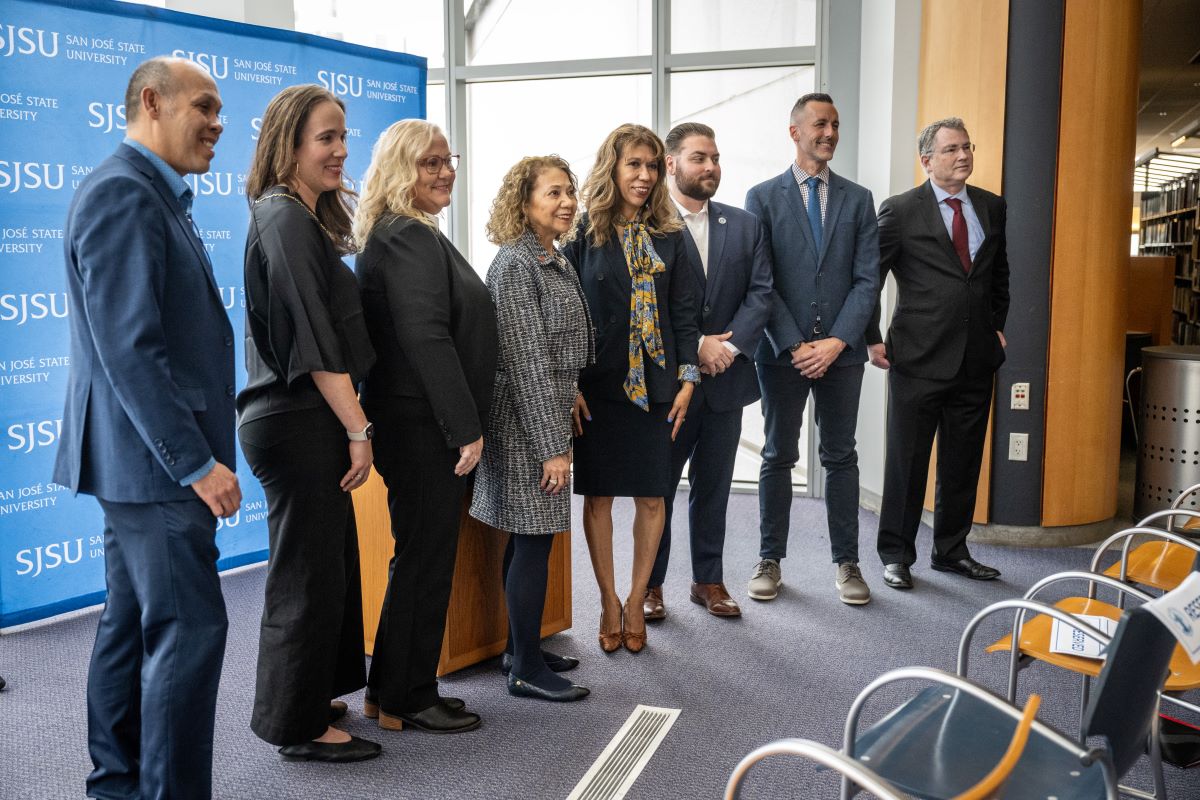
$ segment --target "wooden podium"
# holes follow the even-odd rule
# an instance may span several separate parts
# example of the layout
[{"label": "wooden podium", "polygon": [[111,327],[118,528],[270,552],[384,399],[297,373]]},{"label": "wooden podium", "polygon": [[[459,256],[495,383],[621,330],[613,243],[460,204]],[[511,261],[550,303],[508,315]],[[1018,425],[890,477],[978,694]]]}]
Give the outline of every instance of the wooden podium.
[{"label": "wooden podium", "polygon": [[[508,535],[469,517],[469,494],[462,511],[457,559],[438,674],[442,675],[473,665],[503,652],[507,637],[507,618],[501,578],[501,563]],[[386,501],[386,486],[373,470],[370,479],[353,494],[361,561],[365,646],[368,655],[373,652],[375,634],[387,584],[388,564],[393,552],[393,541]],[[541,630],[543,637],[568,629],[571,625],[572,605],[570,531],[557,534],[551,551],[546,601]]]}]

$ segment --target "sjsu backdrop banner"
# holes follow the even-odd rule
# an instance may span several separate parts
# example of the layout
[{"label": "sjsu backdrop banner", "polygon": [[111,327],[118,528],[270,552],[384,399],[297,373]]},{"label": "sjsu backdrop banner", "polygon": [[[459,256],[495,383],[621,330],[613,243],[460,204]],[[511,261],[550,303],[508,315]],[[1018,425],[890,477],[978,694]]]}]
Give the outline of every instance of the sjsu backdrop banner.
[{"label": "sjsu backdrop banner", "polygon": [[[103,517],[93,497],[77,496],[51,481],[69,368],[69,318],[63,252],[65,219],[73,192],[85,176],[117,147],[125,135],[124,89],[134,66],[152,55],[174,55],[192,60],[213,75],[224,101],[222,133],[210,173],[186,177],[196,194],[194,213],[238,340],[239,390],[245,378],[241,333],[244,329],[243,257],[248,210],[244,187],[263,113],[270,99],[286,85],[319,83],[345,100],[349,127],[347,174],[361,177],[369,163],[370,149],[379,133],[398,118],[425,118],[426,59],[304,35],[107,0],[0,1],[0,627],[14,626],[103,601]],[[237,473],[245,496],[239,514],[219,525],[220,568],[226,569],[266,559],[266,499],[239,454]]]}]

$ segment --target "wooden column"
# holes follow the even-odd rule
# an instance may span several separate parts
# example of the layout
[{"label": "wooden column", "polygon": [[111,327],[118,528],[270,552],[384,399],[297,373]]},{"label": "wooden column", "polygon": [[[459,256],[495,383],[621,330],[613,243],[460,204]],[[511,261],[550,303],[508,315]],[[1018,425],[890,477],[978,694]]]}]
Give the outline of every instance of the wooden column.
[{"label": "wooden column", "polygon": [[[507,622],[504,596],[501,584],[501,561],[508,536],[470,517],[464,504],[453,584],[438,674],[442,675],[477,663],[502,652],[507,639]],[[365,651],[373,653],[375,634],[388,578],[388,566],[393,550],[390,520],[386,503],[386,487],[377,473],[373,472],[367,483],[354,493],[354,505],[358,530],[362,579]],[[556,534],[550,557],[550,568],[541,634],[545,636],[571,628],[572,605],[570,533]]]},{"label": "wooden column", "polygon": [[[921,128],[933,121],[952,116],[962,117],[976,147],[975,170],[969,183],[1000,194],[1004,151],[1004,126],[1009,0],[925,0],[922,7],[921,54],[919,71],[918,130],[913,132],[914,186],[928,179],[917,158],[916,136]],[[991,421],[984,446],[974,521],[979,524],[988,522],[991,475]],[[931,461],[926,507],[932,509],[936,446]]]},{"label": "wooden column", "polygon": [[1128,272],[1129,218],[1132,201],[1132,166],[1138,87],[1141,4],[1138,0],[1066,0],[1052,279],[1042,518],[1043,526],[1086,524],[1110,518],[1116,513],[1120,439],[1121,394]]}]

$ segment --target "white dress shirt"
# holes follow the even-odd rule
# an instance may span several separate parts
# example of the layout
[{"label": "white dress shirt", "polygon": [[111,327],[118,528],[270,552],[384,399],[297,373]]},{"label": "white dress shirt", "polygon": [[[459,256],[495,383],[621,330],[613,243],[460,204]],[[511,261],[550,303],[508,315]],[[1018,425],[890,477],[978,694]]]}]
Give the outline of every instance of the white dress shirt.
[{"label": "white dress shirt", "polygon": [[[671,198],[687,227],[701,258],[702,268],[707,278],[708,270],[709,213],[710,207],[709,202],[705,201],[704,207],[699,212],[691,212],[679,203],[672,194]],[[740,354],[741,350],[727,340],[721,342],[735,357]],[[702,335],[699,341],[702,346],[705,337]]]}]

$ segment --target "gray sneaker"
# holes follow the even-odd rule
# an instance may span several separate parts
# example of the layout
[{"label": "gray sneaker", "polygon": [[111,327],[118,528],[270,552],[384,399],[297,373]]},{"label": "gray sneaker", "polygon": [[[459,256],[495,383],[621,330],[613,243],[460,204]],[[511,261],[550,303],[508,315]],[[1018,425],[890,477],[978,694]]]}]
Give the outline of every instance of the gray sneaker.
[{"label": "gray sneaker", "polygon": [[857,562],[848,562],[838,564],[835,585],[839,593],[839,599],[844,603],[852,605],[862,605],[869,602],[871,595],[870,590],[863,578]]},{"label": "gray sneaker", "polygon": [[780,562],[774,559],[762,559],[755,567],[748,585],[748,594],[752,599],[761,600],[772,600],[778,595],[778,587],[782,584]]}]

